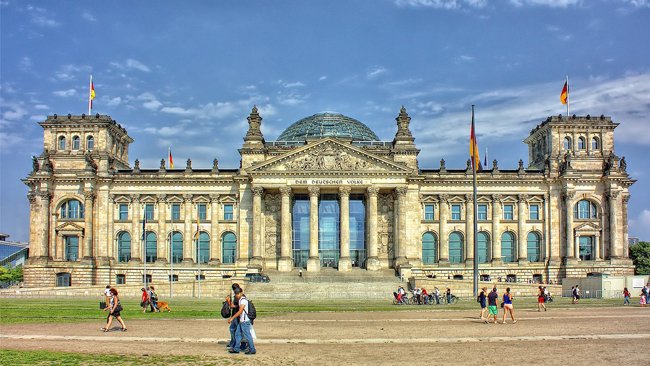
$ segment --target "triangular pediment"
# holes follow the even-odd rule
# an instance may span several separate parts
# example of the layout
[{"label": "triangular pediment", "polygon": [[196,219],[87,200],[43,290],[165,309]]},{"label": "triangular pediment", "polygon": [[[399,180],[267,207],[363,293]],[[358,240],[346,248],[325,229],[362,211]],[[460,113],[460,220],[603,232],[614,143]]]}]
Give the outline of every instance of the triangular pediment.
[{"label": "triangular pediment", "polygon": [[83,227],[80,226],[73,222],[65,222],[60,225],[56,227],[56,231],[61,231],[72,232],[83,231]]},{"label": "triangular pediment", "polygon": [[594,222],[587,222],[575,227],[575,231],[578,232],[589,232],[600,231],[600,226],[598,223]]},{"label": "triangular pediment", "polygon": [[282,155],[254,165],[247,169],[248,173],[275,172],[317,172],[321,171],[334,172],[352,172],[367,173],[388,172],[410,174],[412,170],[403,165],[382,157],[377,156],[354,146],[340,142],[332,138],[327,138],[300,148]]}]

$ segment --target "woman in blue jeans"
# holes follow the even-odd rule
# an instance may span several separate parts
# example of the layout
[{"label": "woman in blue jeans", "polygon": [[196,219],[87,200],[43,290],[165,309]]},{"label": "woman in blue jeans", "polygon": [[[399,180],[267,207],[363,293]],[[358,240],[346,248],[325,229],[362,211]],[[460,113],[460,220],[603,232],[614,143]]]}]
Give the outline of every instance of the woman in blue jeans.
[{"label": "woman in blue jeans", "polygon": [[239,353],[241,349],[241,345],[242,337],[248,341],[248,348],[245,352],[245,354],[257,354],[252,336],[252,323],[248,316],[248,302],[241,289],[236,289],[234,292],[239,304],[239,310],[229,318],[228,323],[231,324],[237,318],[239,321],[238,331],[235,332],[235,343],[232,349],[229,350],[229,353]]}]

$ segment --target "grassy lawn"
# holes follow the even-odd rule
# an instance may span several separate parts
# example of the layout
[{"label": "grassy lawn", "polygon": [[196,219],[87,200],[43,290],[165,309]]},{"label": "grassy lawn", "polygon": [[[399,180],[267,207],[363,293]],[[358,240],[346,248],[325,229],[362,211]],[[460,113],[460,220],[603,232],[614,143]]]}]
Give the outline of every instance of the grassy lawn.
[{"label": "grassy lawn", "polygon": [[92,366],[103,364],[109,365],[113,364],[138,366],[147,364],[154,365],[233,365],[238,362],[234,358],[223,357],[176,356],[166,355],[162,356],[154,355],[127,355],[105,354],[87,354],[63,352],[39,351],[24,351],[0,350],[0,365],[21,365],[48,366],[52,365],[69,366],[85,365]]},{"label": "grassy lawn", "polygon": [[[79,298],[29,299],[23,298],[0,298],[0,324],[59,322],[69,323],[73,322],[94,321],[105,318],[106,312],[100,310],[98,300]],[[323,301],[313,300],[262,300],[254,301],[260,319],[293,312],[323,312],[327,311],[340,312],[363,311],[420,311],[465,310],[478,309],[478,304],[472,299],[463,299],[453,305],[406,305],[396,306],[387,301],[375,300],[366,301],[358,300],[327,300]],[[121,302],[125,310],[121,313],[125,319],[195,319],[220,318],[221,300],[211,299],[173,299],[170,303],[173,313],[142,313],[138,299],[128,299]],[[548,305],[552,308],[583,307],[604,307],[621,306],[622,301],[618,299],[582,299],[579,305],[572,305],[570,298],[556,298],[555,302]],[[515,298],[515,306],[519,309],[533,309],[537,307],[536,298]]]}]

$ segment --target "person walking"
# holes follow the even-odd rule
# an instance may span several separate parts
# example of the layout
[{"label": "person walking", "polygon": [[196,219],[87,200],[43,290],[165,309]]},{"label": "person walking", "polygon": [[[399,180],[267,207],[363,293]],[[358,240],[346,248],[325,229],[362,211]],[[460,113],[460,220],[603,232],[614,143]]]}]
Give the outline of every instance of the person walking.
[{"label": "person walking", "polygon": [[440,303],[440,292],[439,288],[435,287],[434,294],[435,300],[437,305],[441,304]]},{"label": "person walking", "polygon": [[510,289],[509,287],[505,289],[507,290],[503,296],[503,305],[504,311],[503,315],[502,324],[506,324],[506,316],[509,312],[513,324],[517,322],[514,315],[514,310],[512,301],[513,297],[514,296],[510,293]]},{"label": "person walking", "polygon": [[121,331],[128,331],[125,323],[121,317],[121,312],[123,309],[121,305],[117,290],[113,288],[110,288],[111,298],[110,296],[109,305],[103,311],[109,311],[109,314],[107,318],[107,323],[104,327],[99,330],[106,332],[110,331],[113,318],[116,318],[121,325],[122,326]]},{"label": "person walking", "polygon": [[[229,305],[231,309],[231,317],[238,310],[239,306],[239,300],[234,295],[234,291],[239,290],[241,291],[241,287],[238,283],[234,283],[231,285],[232,295],[228,295],[225,299]],[[236,334],[239,330],[239,319],[237,318],[230,322],[229,323],[229,330],[231,338],[226,348],[230,352],[234,347],[236,339]]]},{"label": "person walking", "polygon": [[624,301],[623,305],[630,305],[630,293],[627,288],[626,286],[623,291]]},{"label": "person walking", "polygon": [[157,293],[155,291],[154,286],[149,286],[149,290],[148,292],[150,308],[152,312],[160,312],[157,305],[158,297]]},{"label": "person walking", "polygon": [[499,298],[496,285],[495,285],[489,295],[487,296],[488,300],[488,310],[489,312],[487,320],[489,321],[490,317],[493,316],[494,325],[498,323],[497,317],[498,313],[498,298]]},{"label": "person walking", "polygon": [[640,306],[641,307],[645,307],[647,303],[646,296],[645,297],[643,292],[642,291],[639,302]]},{"label": "person walking", "polygon": [[538,312],[539,312],[543,311],[541,310],[543,307],[544,311],[547,311],[545,304],[546,299],[545,296],[544,288],[541,286],[539,286],[538,291]]},{"label": "person walking", "polygon": [[248,348],[245,352],[245,354],[256,354],[254,343],[251,332],[252,332],[252,324],[248,314],[249,309],[248,305],[249,303],[241,288],[234,290],[235,296],[239,304],[239,310],[228,319],[228,323],[232,323],[235,319],[239,319],[239,332],[236,332],[235,346],[228,352],[231,353],[239,353],[242,339],[245,338],[248,342]]},{"label": "person walking", "polygon": [[574,304],[578,304],[581,297],[581,292],[578,285],[576,285],[574,289]]},{"label": "person walking", "polygon": [[[487,288],[483,287],[477,298],[477,303],[478,301],[481,307],[480,314],[480,319],[484,321],[486,323],[488,323],[487,317],[488,313],[487,304]],[[485,317],[484,315],[485,312]]]},{"label": "person walking", "polygon": [[446,296],[447,304],[448,306],[451,302],[451,292],[450,288],[447,288],[446,291]]},{"label": "person walking", "polygon": [[149,304],[149,298],[147,290],[143,287],[144,288],[141,288],[142,295],[141,298],[141,302],[140,304],[142,308],[142,313],[146,312],[146,310]]}]

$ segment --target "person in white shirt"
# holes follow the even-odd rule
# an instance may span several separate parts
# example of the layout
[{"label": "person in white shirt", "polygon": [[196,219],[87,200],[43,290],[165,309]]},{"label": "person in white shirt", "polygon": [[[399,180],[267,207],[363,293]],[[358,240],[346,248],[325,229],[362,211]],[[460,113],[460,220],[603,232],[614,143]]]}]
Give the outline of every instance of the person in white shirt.
[{"label": "person in white shirt", "polygon": [[239,329],[240,331],[235,334],[236,337],[234,346],[228,353],[239,353],[242,339],[242,335],[248,342],[249,348],[245,352],[245,354],[256,354],[256,351],[251,333],[252,327],[252,323],[248,316],[249,307],[249,303],[242,290],[239,288],[234,290],[235,297],[238,301],[239,306],[239,310],[228,319],[229,324],[235,319],[239,318]]}]

